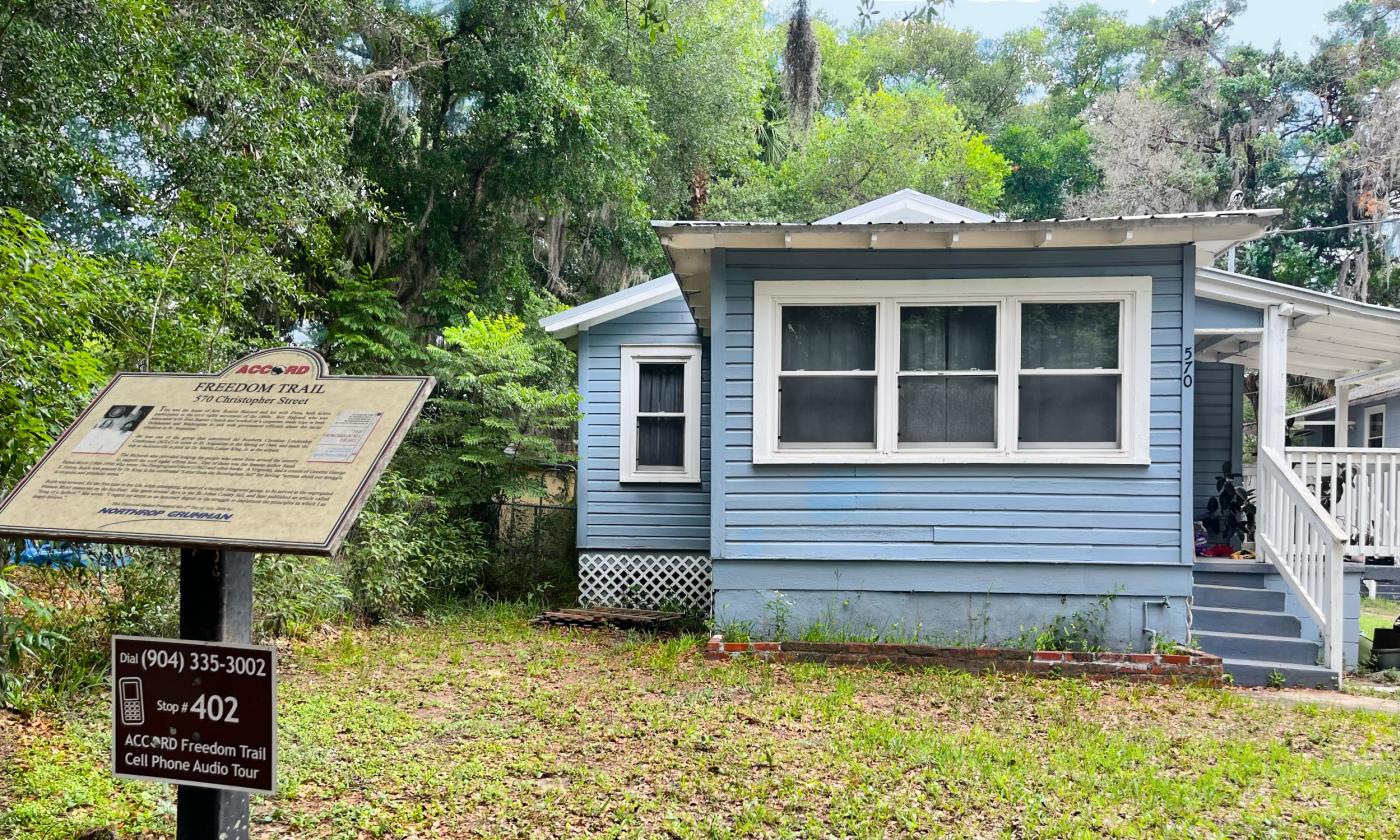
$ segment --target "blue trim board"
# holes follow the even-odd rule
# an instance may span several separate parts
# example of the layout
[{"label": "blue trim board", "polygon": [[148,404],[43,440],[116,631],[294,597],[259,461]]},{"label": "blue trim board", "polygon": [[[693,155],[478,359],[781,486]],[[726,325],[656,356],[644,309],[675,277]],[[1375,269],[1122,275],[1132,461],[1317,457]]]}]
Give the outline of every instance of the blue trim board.
[{"label": "blue trim board", "polygon": [[711,464],[709,549],[712,558],[726,557],[726,500],[725,437],[728,430],[726,422],[729,405],[729,354],[725,324],[728,315],[727,298],[727,254],[725,249],[715,249],[711,256],[710,306],[712,330],[710,345],[711,368],[710,387],[712,393],[710,406],[711,418],[711,444],[708,455]]},{"label": "blue trim board", "polygon": [[[587,525],[589,521],[588,494],[588,482],[585,478],[587,466],[590,462],[590,448],[585,416],[579,417],[577,442],[578,466],[575,472],[575,493],[576,525],[575,545],[580,548],[587,545]],[[589,382],[589,333],[584,329],[577,334],[578,379],[580,391],[580,413],[587,411],[586,401],[587,391],[585,383]]]},{"label": "blue trim board", "polygon": [[[1194,562],[1194,508],[1193,487],[1194,419],[1196,370],[1200,361],[1195,358],[1194,326],[1196,317],[1194,288],[1195,282],[1196,250],[1195,245],[1184,245],[1182,249],[1182,303],[1181,320],[1183,331],[1183,369],[1180,377],[1182,413],[1180,420],[1181,468],[1180,502],[1182,561],[1186,565]],[[1190,354],[1190,367],[1186,368],[1185,357]]]}]

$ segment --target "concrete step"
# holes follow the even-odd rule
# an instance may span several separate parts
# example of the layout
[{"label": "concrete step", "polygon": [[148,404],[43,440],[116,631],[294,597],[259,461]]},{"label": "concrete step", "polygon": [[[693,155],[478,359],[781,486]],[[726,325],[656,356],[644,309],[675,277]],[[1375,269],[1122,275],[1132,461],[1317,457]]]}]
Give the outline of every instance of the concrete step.
[{"label": "concrete step", "polygon": [[1271,612],[1284,612],[1285,596],[1281,591],[1252,587],[1239,587],[1203,584],[1195,584],[1193,588],[1193,602],[1197,606],[1241,609]]},{"label": "concrete step", "polygon": [[1339,688],[1335,673],[1319,666],[1281,663],[1244,659],[1223,658],[1224,669],[1236,686],[1270,686],[1270,677],[1276,672],[1282,675],[1285,686],[1334,689]]},{"label": "concrete step", "polygon": [[1265,588],[1265,576],[1261,574],[1214,570],[1198,568],[1193,572],[1193,580],[1195,584],[1260,589]]},{"label": "concrete step", "polygon": [[1313,665],[1317,663],[1321,645],[1314,641],[1271,635],[1198,630],[1193,629],[1192,635],[1198,647],[1207,652],[1221,657],[1278,663]]},{"label": "concrete step", "polygon": [[1297,617],[1282,612],[1247,610],[1212,607],[1193,606],[1191,613],[1193,630],[1229,632],[1299,638],[1301,633],[1301,623]]}]

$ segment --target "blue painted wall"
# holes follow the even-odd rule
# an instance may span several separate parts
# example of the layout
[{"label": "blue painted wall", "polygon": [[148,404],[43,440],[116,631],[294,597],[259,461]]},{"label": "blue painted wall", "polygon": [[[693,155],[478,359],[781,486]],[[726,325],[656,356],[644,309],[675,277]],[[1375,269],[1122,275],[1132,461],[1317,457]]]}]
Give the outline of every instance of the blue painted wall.
[{"label": "blue painted wall", "polygon": [[1243,366],[1220,363],[1201,363],[1196,366],[1194,428],[1193,511],[1198,519],[1204,514],[1207,500],[1216,495],[1215,480],[1222,463],[1228,461],[1236,472],[1240,471],[1242,462],[1243,416]]},{"label": "blue painted wall", "polygon": [[1384,447],[1400,447],[1400,396],[1392,396],[1384,399],[1350,403],[1349,414],[1351,425],[1349,436],[1349,446],[1362,447],[1366,445],[1365,415],[1367,408],[1383,405],[1385,410]]},{"label": "blue painted wall", "polygon": [[1202,298],[1197,298],[1195,302],[1195,329],[1261,329],[1263,324],[1263,313],[1261,309]]},{"label": "blue painted wall", "polygon": [[[717,254],[711,277],[714,304],[716,389],[712,553],[716,558],[716,616],[721,620],[764,622],[779,589],[795,624],[832,620],[858,628],[876,619],[937,637],[959,637],[969,621],[995,628],[985,640],[1080,609],[1095,596],[1117,592],[1109,633],[1120,647],[1144,647],[1146,628],[1183,640],[1190,581],[1191,462],[1182,460],[1183,442],[1190,440],[1193,403],[1182,382],[1183,327],[1194,299],[1194,250],[1177,246],[1105,249],[865,252],[732,251]],[[1151,466],[989,465],[752,465],[753,291],[754,280],[959,280],[1014,277],[1149,275],[1153,277]],[[1167,597],[1169,606],[1149,607]]]},{"label": "blue painted wall", "polygon": [[[710,359],[708,339],[703,341],[683,298],[679,296],[596,326],[580,334],[578,350],[583,419],[580,423],[580,448],[577,543],[580,550],[605,550],[708,551],[710,527],[710,436],[709,409]],[[620,347],[625,344],[698,344],[702,346],[701,482],[697,484],[619,483]]]}]

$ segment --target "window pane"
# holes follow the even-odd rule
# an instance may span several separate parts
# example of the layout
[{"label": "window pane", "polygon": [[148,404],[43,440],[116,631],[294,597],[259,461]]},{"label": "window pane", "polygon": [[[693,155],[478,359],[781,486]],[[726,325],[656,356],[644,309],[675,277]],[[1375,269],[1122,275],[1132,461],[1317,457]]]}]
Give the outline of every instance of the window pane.
[{"label": "window pane", "polygon": [[1120,375],[1083,375],[1049,376],[1029,375],[1020,377],[1019,408],[1019,440],[1024,443],[1102,443],[1119,446],[1119,411]]},{"label": "window pane", "polygon": [[780,382],[780,442],[784,444],[803,443],[851,443],[863,445],[874,445],[876,377],[781,377]]},{"label": "window pane", "polygon": [[970,307],[902,307],[900,315],[900,369],[908,371],[969,370],[993,370],[996,365],[996,308],[988,306]]},{"label": "window pane", "polygon": [[955,377],[901,377],[899,393],[899,443],[941,443],[946,442],[995,444],[997,379],[993,376],[959,376]]},{"label": "window pane", "polygon": [[684,459],[685,417],[643,417],[638,419],[637,434],[637,467],[684,467]]},{"label": "window pane", "polygon": [[1024,303],[1021,308],[1021,367],[1028,369],[1044,368],[1049,369],[1117,368],[1119,364],[1118,341],[1120,304],[1116,303]]},{"label": "window pane", "polygon": [[638,372],[638,411],[645,413],[665,412],[672,413],[682,413],[684,409],[684,363],[641,363]]},{"label": "window pane", "polygon": [[785,306],[782,310],[782,370],[840,371],[857,370],[875,370],[875,306]]}]

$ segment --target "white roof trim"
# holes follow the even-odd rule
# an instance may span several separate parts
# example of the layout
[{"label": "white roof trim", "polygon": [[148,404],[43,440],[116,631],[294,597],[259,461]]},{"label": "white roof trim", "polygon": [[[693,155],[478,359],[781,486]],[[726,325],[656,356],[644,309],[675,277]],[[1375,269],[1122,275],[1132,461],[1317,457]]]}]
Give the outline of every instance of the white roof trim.
[{"label": "white roof trim", "polygon": [[561,339],[569,338],[596,325],[640,310],[681,295],[681,290],[673,274],[667,274],[657,278],[541,319],[540,326],[551,336]]},{"label": "white roof trim", "polygon": [[1347,314],[1365,318],[1378,318],[1400,324],[1400,310],[1376,304],[1366,303],[1261,278],[1226,271],[1210,267],[1198,267],[1196,291],[1201,297],[1257,308],[1280,303],[1293,303],[1300,314],[1316,315],[1327,314]]},{"label": "white roof trim", "polygon": [[912,189],[906,188],[819,220],[813,224],[889,223],[893,222],[924,223],[991,222],[996,220],[994,216],[933,197]]}]

